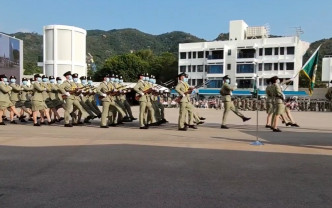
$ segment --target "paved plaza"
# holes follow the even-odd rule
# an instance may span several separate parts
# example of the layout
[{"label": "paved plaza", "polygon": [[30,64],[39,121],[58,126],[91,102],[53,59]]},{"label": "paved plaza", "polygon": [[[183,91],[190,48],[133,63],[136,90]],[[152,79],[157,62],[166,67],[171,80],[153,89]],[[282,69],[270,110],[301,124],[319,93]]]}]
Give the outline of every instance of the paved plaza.
[{"label": "paved plaza", "polygon": [[[127,123],[123,126],[99,129],[99,120],[94,120],[91,125],[64,129],[63,124],[51,126],[33,127],[31,123],[24,124],[0,126],[0,207],[174,207],[189,208],[196,207],[325,207],[332,207],[332,112],[292,112],[301,128],[281,126],[282,133],[276,133],[264,128],[266,116],[265,112],[259,112],[259,131],[256,133],[256,112],[250,111],[242,112],[246,115],[253,118],[244,124],[241,119],[230,113],[228,125],[230,129],[220,129],[222,111],[211,109],[198,109],[200,115],[207,118],[206,123],[199,126],[198,130],[191,129],[186,132],[178,131],[177,126],[178,109],[166,109],[166,116],[170,123],[144,130],[138,129],[138,122]],[[256,140],[256,135],[263,142],[264,146],[254,146],[249,144]],[[138,107],[133,107],[134,115],[138,115]]]}]

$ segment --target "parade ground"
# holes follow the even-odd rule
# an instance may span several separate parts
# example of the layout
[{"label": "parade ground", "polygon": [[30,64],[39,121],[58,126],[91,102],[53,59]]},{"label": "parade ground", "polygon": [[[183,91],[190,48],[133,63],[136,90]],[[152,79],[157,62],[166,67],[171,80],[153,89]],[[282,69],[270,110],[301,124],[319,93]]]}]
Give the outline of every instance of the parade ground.
[{"label": "parade ground", "polygon": [[[17,207],[177,207],[185,208],[205,207],[279,207],[331,207],[332,203],[332,112],[292,112],[300,128],[280,125],[282,132],[278,133],[265,128],[266,112],[259,112],[259,130],[256,134],[256,111],[246,111],[242,114],[253,118],[244,124],[241,119],[230,113],[228,125],[231,129],[220,129],[222,111],[213,109],[197,109],[201,116],[206,117],[206,123],[199,126],[197,130],[191,129],[185,132],[177,130],[178,109],[166,109],[166,118],[170,123],[144,130],[139,130],[138,120],[121,126],[104,129],[99,128],[99,119],[95,120],[89,125],[70,128],[64,128],[63,123],[50,126],[33,127],[32,123],[0,126],[0,207],[6,208]],[[256,135],[264,145],[260,146],[249,145],[256,140]],[[138,107],[133,107],[134,115],[138,116]]]}]

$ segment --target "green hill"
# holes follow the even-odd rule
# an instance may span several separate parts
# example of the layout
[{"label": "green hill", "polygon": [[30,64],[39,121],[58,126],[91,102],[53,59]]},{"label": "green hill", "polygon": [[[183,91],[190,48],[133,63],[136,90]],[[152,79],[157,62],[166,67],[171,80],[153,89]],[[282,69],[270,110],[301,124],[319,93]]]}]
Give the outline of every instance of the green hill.
[{"label": "green hill", "polygon": [[[98,67],[101,67],[104,62],[108,57],[113,55],[122,54],[145,49],[151,49],[156,54],[160,54],[164,52],[169,52],[175,54],[178,52],[178,43],[206,41],[204,40],[185,32],[176,31],[159,35],[153,35],[134,29],[121,29],[117,30],[112,30],[108,31],[98,30],[87,30],[87,52],[94,56],[94,59]],[[36,33],[15,33],[10,35],[20,39],[24,41],[24,63],[37,63],[38,57],[42,55],[43,36]]]}]

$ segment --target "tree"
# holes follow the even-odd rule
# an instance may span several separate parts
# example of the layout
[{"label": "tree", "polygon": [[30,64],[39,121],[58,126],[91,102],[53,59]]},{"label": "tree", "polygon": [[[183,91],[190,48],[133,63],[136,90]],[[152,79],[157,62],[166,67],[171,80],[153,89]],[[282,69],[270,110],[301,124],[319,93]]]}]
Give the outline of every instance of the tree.
[{"label": "tree", "polygon": [[43,72],[42,68],[38,67],[36,63],[30,62],[25,62],[24,65],[24,75],[32,75],[37,73],[41,73]]}]

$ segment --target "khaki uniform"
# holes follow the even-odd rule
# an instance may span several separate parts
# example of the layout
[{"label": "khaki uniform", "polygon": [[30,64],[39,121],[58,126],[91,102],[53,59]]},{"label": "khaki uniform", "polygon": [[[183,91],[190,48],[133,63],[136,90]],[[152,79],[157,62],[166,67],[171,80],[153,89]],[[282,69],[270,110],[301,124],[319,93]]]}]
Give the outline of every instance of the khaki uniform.
[{"label": "khaki uniform", "polygon": [[47,109],[46,103],[44,101],[43,92],[47,91],[45,90],[47,89],[38,82],[34,82],[33,85],[33,95],[31,101],[32,99],[32,111],[36,111],[43,110]]},{"label": "khaki uniform", "polygon": [[[70,94],[71,95],[67,96],[66,95],[64,108],[65,110],[64,116],[65,120],[65,124],[69,124],[71,116],[70,114],[76,110],[77,109],[82,113],[82,117],[87,117],[88,115],[88,113],[84,110],[79,101],[77,98],[77,96]],[[70,92],[76,89],[77,87],[77,86],[74,82],[70,82],[67,80],[61,84],[60,88],[59,88],[62,94],[66,94],[66,92]],[[74,114],[72,114],[73,123],[76,123],[76,115]],[[75,106],[75,110],[74,108]]]},{"label": "khaki uniform", "polygon": [[143,80],[139,80],[137,84],[135,85],[134,89],[136,92],[137,93],[141,95],[139,99],[140,107],[139,119],[140,127],[144,127],[147,122],[143,121],[145,120],[145,116],[146,110],[147,109],[149,113],[151,122],[154,123],[156,122],[154,115],[154,110],[150,101],[150,97],[147,95],[146,94],[142,95],[143,94],[145,90],[149,89],[149,85],[146,84]]},{"label": "khaki uniform", "polygon": [[53,108],[55,107],[49,95],[49,94],[51,91],[51,87],[49,83],[41,82],[43,83],[39,83],[47,90],[42,92],[43,98],[48,108]]},{"label": "khaki uniform", "polygon": [[18,108],[22,107],[24,104],[20,102],[20,93],[22,90],[21,86],[15,83],[11,83],[10,86],[12,88],[10,96],[10,99],[13,105]]},{"label": "khaki uniform", "polygon": [[[92,119],[95,116],[91,109],[90,108],[86,103],[86,101],[88,98],[82,94],[79,96],[77,96],[77,98],[79,101],[81,105],[89,115]],[[83,88],[84,86],[80,83],[75,84],[79,87],[77,88]]]},{"label": "khaki uniform", "polygon": [[[114,99],[111,95],[107,95],[108,91],[109,92],[114,90],[114,86],[110,83],[108,83],[104,81],[105,82],[100,83],[100,84],[97,89],[98,94],[101,96],[103,96],[102,100],[101,98],[103,108],[102,111],[101,118],[101,122],[100,126],[107,126],[108,117],[110,112],[110,107],[114,107],[115,108],[119,111],[122,116],[126,115],[125,114],[121,108],[116,104]],[[106,94],[105,98],[103,95],[103,94]]]},{"label": "khaki uniform", "polygon": [[49,96],[50,99],[53,104],[52,104],[54,108],[59,108],[63,107],[63,101],[62,97],[60,93],[60,86],[56,84],[50,83],[49,85],[50,89]]},{"label": "khaki uniform", "polygon": [[23,90],[21,91],[20,98],[21,102],[24,103],[24,107],[31,109],[32,108],[31,99],[31,94],[33,90],[33,87],[32,86],[22,85]]},{"label": "khaki uniform", "polygon": [[87,96],[86,96],[87,98],[85,102],[86,102],[86,103],[94,113],[100,117],[102,112],[100,110],[96,103],[95,94],[96,96],[97,90],[94,86],[90,86],[89,84],[88,93],[87,91]]},{"label": "khaki uniform", "polygon": [[284,100],[284,96],[279,85],[276,83],[272,85],[271,89],[274,101],[274,115],[281,115],[285,113],[285,109]]},{"label": "khaki uniform", "polygon": [[272,85],[270,85],[266,87],[266,93],[267,97],[266,104],[266,113],[268,114],[272,114],[274,110],[273,108],[274,106],[273,100],[274,102],[272,91]]},{"label": "khaki uniform", "polygon": [[225,83],[224,83],[220,91],[220,94],[224,97],[222,97],[224,105],[224,110],[222,122],[222,125],[226,125],[227,118],[229,111],[233,111],[236,115],[242,118],[244,118],[244,115],[239,112],[237,108],[236,109],[231,99],[231,95],[232,91],[236,88],[230,86],[229,84]]},{"label": "khaki uniform", "polygon": [[12,102],[10,100],[10,96],[9,94],[11,90],[11,87],[10,87],[4,83],[5,82],[0,81],[0,110],[4,110],[8,108],[9,107],[13,106]]},{"label": "khaki uniform", "polygon": [[182,97],[180,101],[180,107],[179,112],[178,127],[179,129],[183,129],[185,126],[186,116],[188,113],[189,121],[189,125],[194,125],[193,120],[193,107],[191,103],[190,102],[190,94],[184,94],[189,90],[189,86],[186,82],[182,81],[179,81],[175,89],[178,93]]}]

